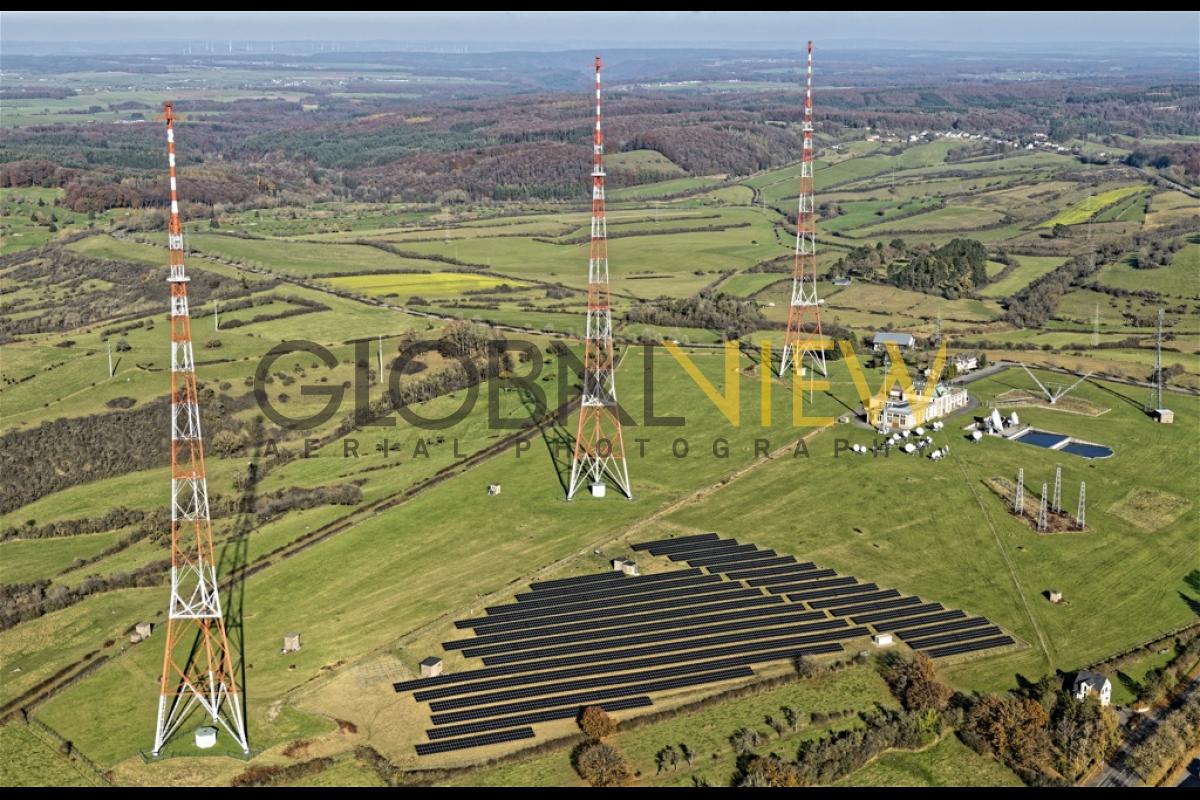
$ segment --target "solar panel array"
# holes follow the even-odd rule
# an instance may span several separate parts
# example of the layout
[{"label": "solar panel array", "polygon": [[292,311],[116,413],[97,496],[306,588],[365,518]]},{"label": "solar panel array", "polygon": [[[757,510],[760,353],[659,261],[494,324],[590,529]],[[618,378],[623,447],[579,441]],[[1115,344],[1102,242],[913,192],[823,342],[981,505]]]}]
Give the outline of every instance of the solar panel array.
[{"label": "solar panel array", "polygon": [[756,666],[811,655],[843,652],[843,642],[886,631],[935,658],[1014,644],[1014,640],[987,620],[870,583],[738,540],[703,534],[635,544],[633,548],[687,567],[634,577],[617,571],[533,583],[511,603],[486,607],[482,616],[457,621],[454,626],[468,635],[442,643],[445,649],[483,660],[481,667],[393,684],[396,692],[413,692],[415,701],[429,704],[433,726],[426,730],[429,741],[415,746],[421,756],[533,738],[533,725],[574,718],[588,704],[614,712],[651,706],[654,694],[752,677]]}]

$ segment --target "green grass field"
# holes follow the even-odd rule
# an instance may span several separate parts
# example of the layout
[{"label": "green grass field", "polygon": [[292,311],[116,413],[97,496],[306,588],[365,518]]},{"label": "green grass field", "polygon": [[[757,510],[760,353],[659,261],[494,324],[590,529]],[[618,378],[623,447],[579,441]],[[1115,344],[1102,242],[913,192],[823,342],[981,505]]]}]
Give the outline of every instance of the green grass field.
[{"label": "green grass field", "polygon": [[[792,428],[789,387],[774,380],[770,427],[759,418],[760,369],[742,357],[738,423],[730,422],[662,351],[653,357],[655,414],[686,416],[683,428],[648,426],[643,352],[631,347],[618,372],[621,399],[638,424],[627,429],[632,455],[635,501],[562,501],[562,468],[550,449],[573,432],[574,418],[520,450],[508,449],[384,511],[329,505],[289,513],[254,528],[240,559],[263,559],[327,524],[347,525],[332,538],[271,563],[244,583],[244,677],[256,763],[281,763],[286,743],[308,737],[339,761],[301,784],[378,783],[350,751],[365,742],[405,768],[465,763],[511,752],[506,745],[429,760],[414,757],[429,710],[389,688],[454,633],[451,622],[523,590],[529,580],[601,570],[630,543],[674,532],[715,531],[990,618],[1020,639],[1019,647],[942,666],[956,689],[995,690],[1099,660],[1195,619],[1195,590],[1186,580],[1200,505],[1194,475],[1200,400],[1171,393],[1174,426],[1154,426],[1140,411],[1146,390],[1095,379],[1075,394],[1108,411],[1096,418],[1041,408],[1021,409],[1029,424],[1113,446],[1114,458],[1092,462],[994,438],[968,445],[954,420],[940,436],[953,452],[947,460],[832,456],[834,438],[869,443],[869,431],[841,424],[813,439],[810,459],[758,458],[755,438],[780,448],[813,425]],[[209,302],[191,309],[201,380],[234,398],[244,394],[260,355],[280,341],[304,337],[329,347],[339,364],[328,371],[297,355],[278,362],[278,372],[335,386],[353,380],[354,339],[368,339],[371,370],[378,335],[390,359],[405,335],[436,338],[452,318],[506,325],[578,337],[585,323],[589,214],[581,205],[437,206],[336,201],[222,213],[220,230],[188,221],[189,270],[244,285],[265,304],[220,315],[249,324],[216,330]],[[851,247],[896,238],[933,247],[957,237],[977,238],[996,251],[1061,254],[1016,257],[1020,266],[973,298],[953,300],[862,281],[841,288],[822,281],[823,316],[862,337],[878,330],[943,331],[999,357],[1145,379],[1154,363],[1147,327],[1161,300],[1072,286],[1040,330],[1009,326],[1001,302],[1083,249],[1083,237],[1043,238],[1051,219],[1146,231],[1195,219],[1195,200],[1140,183],[1095,191],[1064,176],[1079,165],[1071,157],[1041,152],[946,160],[961,143],[939,140],[907,146],[862,142],[823,145],[816,171],[818,203],[837,203],[843,213],[821,221],[819,268],[825,270]],[[652,333],[687,343],[716,344],[720,330],[627,324],[623,314],[637,298],[687,297],[707,287],[757,301],[768,323],[748,338],[781,344],[789,306],[790,273],[753,270],[792,252],[798,163],[742,179],[686,176],[610,191],[609,254],[618,337]],[[192,758],[185,742],[166,761],[147,766],[138,754],[150,737],[162,638],[128,646],[129,625],[162,617],[164,587],[108,591],[0,632],[5,677],[0,699],[11,699],[91,653],[110,658],[32,712],[123,783],[202,782],[206,764],[225,782],[247,766],[230,758]],[[166,283],[161,307],[114,310],[144,324],[119,336],[131,346],[108,377],[104,322],[15,337],[1,346],[0,426],[6,432],[107,411],[118,397],[144,404],[167,393]],[[647,785],[727,784],[737,767],[727,736],[742,724],[765,729],[763,717],[784,700],[811,711],[894,704],[874,672],[851,669],[817,685],[800,683],[617,735]],[[262,492],[356,483],[368,504],[396,496],[509,434],[488,423],[487,382],[470,414],[437,433],[409,425],[352,431],[362,455],[348,457],[344,435],[269,472]],[[76,569],[129,532],[124,529],[51,539],[0,542],[0,581],[50,580],[64,588],[139,568],[166,555],[162,544],[149,539]],[[1172,305],[1164,364],[1183,368],[1174,383],[1200,388],[1200,245],[1192,242],[1158,270],[1108,264],[1091,278],[1107,288],[1160,292]],[[169,470],[164,465],[63,488],[0,517],[0,529],[98,516],[117,506],[150,511],[166,504]],[[950,736],[925,752],[886,754],[845,781],[851,785],[1011,785],[1015,777]],[[1052,473],[1062,463],[1067,507],[1087,480],[1089,531],[1039,537],[1009,515],[984,482],[1024,467],[1030,487]],[[56,206],[62,190],[24,189],[0,196],[0,231],[5,255],[86,229],[93,221]],[[92,234],[68,245],[73,252],[166,272],[165,234]],[[42,774],[67,784],[78,767],[13,726],[3,727],[7,784]],[[464,777],[463,783],[578,785],[564,752],[551,753]],[[75,288],[19,281],[0,268],[0,285],[12,320],[35,318],[39,303],[68,304]],[[830,390],[815,389],[812,413],[833,417],[852,413],[859,403],[844,362],[833,361]],[[1151,530],[1129,522],[1131,489],[1165,492],[1180,515]],[[251,455],[208,456],[210,491],[228,496]],[[660,746],[686,740],[701,756],[695,767],[655,776],[653,756]],[[655,151],[610,155],[612,169],[657,174],[678,168]],[[1010,370],[970,385],[981,401],[1033,385],[1022,371]],[[324,403],[277,379],[266,392],[299,413]],[[719,351],[696,348],[690,355],[721,391]],[[513,421],[528,417],[517,392],[496,391],[497,411]],[[785,755],[828,728],[810,727],[767,743]],[[424,413],[447,413],[468,396],[463,390],[419,405]],[[291,295],[328,309],[276,320],[251,321],[295,307]],[[229,564],[232,518],[214,521],[219,549]],[[304,650],[281,657],[280,636],[300,630]],[[137,213],[119,209],[94,219],[100,231]],[[1099,305],[1103,350],[1091,347],[1092,315]],[[333,719],[352,720],[360,732],[352,739],[334,731]],[[331,293],[333,288],[387,301],[398,310]],[[1052,585],[1070,602],[1051,607],[1040,594]],[[102,294],[114,288],[101,275],[80,289]],[[302,436],[280,432],[280,445],[298,453]],[[668,705],[705,696],[706,689],[662,699]],[[691,442],[686,458],[671,453],[679,436]],[[29,218],[53,213],[60,233]],[[713,454],[718,437],[731,442],[727,459]],[[567,722],[546,727],[548,735],[573,731]],[[449,670],[467,663],[457,652],[446,659]],[[451,273],[447,258],[476,268]],[[259,411],[252,406],[236,412],[249,423]],[[330,435],[341,414],[313,434]],[[1132,681],[1155,664],[1131,666]],[[448,363],[430,354],[429,373]]]}]

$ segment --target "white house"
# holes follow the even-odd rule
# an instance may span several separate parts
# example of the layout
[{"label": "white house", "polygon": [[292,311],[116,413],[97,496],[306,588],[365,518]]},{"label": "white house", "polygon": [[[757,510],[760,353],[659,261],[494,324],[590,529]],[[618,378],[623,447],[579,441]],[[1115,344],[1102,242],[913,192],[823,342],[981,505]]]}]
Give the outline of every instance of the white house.
[{"label": "white house", "polygon": [[961,374],[972,371],[978,368],[978,357],[964,354],[956,354],[953,359],[953,363],[958,373]]},{"label": "white house", "polygon": [[1089,670],[1081,670],[1076,674],[1073,686],[1073,694],[1076,700],[1081,701],[1085,700],[1088,696],[1093,694],[1097,696],[1101,705],[1106,707],[1110,704],[1112,686],[1110,680],[1103,675]]}]

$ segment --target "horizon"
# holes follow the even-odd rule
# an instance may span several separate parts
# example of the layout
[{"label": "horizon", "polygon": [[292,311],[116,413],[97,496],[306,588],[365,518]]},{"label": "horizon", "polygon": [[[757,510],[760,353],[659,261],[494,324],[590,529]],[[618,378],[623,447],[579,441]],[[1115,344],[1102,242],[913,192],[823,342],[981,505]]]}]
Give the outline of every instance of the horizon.
[{"label": "horizon", "polygon": [[[1083,48],[1101,46],[1130,49],[1150,43],[1169,48],[1200,49],[1200,13],[1196,12],[856,12],[447,12],[75,12],[3,11],[0,43],[21,50],[28,46],[67,45],[74,52],[102,51],[121,44],[152,45],[172,51],[185,44],[209,41],[241,50],[247,45],[304,46],[345,45],[354,50],[464,47],[475,52],[543,50],[681,48],[742,50],[794,48],[810,38],[839,49],[901,49],[910,45],[1010,49]],[[380,37],[380,27],[388,24],[404,29],[402,34]],[[794,25],[797,36],[780,40],[779,30]]]}]

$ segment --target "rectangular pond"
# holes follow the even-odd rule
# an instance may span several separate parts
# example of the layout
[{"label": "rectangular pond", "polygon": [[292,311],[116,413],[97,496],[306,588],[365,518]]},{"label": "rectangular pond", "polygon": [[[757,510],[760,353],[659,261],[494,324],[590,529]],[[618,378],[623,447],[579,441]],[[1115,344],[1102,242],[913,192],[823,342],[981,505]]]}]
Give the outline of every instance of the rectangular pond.
[{"label": "rectangular pond", "polygon": [[1088,459],[1096,459],[1107,458],[1113,456],[1113,450],[1106,446],[1081,441],[1062,434],[1029,428],[1015,436],[1011,440],[1052,450],[1067,452]]}]

